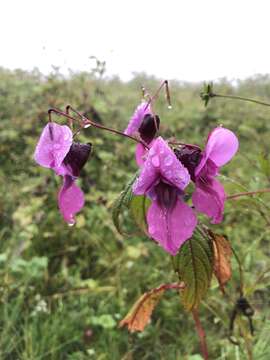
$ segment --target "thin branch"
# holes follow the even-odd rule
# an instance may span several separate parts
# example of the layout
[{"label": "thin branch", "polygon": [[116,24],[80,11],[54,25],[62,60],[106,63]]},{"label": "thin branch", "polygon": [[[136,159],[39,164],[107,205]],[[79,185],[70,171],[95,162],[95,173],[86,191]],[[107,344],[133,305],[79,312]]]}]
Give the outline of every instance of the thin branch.
[{"label": "thin branch", "polygon": [[164,80],[166,81],[163,81],[157,90],[155,94],[151,97],[150,98],[146,104],[144,110],[146,110],[151,103],[157,98],[162,88],[165,86],[166,95],[166,99],[168,104],[168,107],[171,108],[171,101],[169,89],[168,80]]},{"label": "thin branch", "polygon": [[[69,106],[65,109],[71,109],[82,119],[81,128],[85,128],[89,126],[92,126],[96,128],[108,131],[112,133],[126,137],[138,143],[140,143],[147,149],[149,149],[149,147],[145,142],[134,137],[126,134],[120,131],[98,124],[87,118],[75,110],[70,106]],[[61,111],[57,109],[52,108],[48,110],[49,117],[49,121],[53,121],[51,119],[51,113],[54,113],[60,116],[66,117],[68,119],[74,121],[78,121],[73,117],[68,114]]]},{"label": "thin branch", "polygon": [[214,93],[209,93],[210,97],[229,98],[229,99],[240,100],[255,103],[261,105],[268,106],[269,108],[270,104],[268,103],[253,99],[239,96],[229,95],[218,94]]},{"label": "thin branch", "polygon": [[227,196],[226,199],[229,200],[238,198],[244,196],[250,196],[262,193],[269,193],[270,191],[270,189],[260,189],[260,190],[244,192],[239,193]]}]

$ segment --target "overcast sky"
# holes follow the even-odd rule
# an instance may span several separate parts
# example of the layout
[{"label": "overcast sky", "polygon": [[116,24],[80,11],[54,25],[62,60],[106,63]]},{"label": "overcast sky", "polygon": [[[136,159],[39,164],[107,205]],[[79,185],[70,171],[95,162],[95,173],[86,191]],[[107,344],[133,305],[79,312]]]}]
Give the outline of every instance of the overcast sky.
[{"label": "overcast sky", "polygon": [[243,78],[258,73],[270,73],[270,0],[264,0],[153,0],[23,0],[2,0],[0,4],[0,41],[1,46],[0,67],[31,69],[35,67],[46,73],[52,69],[52,65],[59,66],[65,73],[69,67],[74,70],[89,70],[92,64],[89,58],[92,54],[107,62],[108,74],[117,74],[123,79],[129,79],[133,72],[144,71],[162,78],[196,81],[201,80],[213,80],[225,76],[230,79]]}]

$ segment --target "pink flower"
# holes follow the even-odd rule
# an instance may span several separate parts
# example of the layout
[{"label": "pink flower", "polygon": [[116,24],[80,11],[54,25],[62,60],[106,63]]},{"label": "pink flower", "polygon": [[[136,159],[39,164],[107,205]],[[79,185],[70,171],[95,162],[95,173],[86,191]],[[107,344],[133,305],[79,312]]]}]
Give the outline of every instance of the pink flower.
[{"label": "pink flower", "polygon": [[[156,134],[160,124],[160,120],[158,116],[153,114],[151,107],[147,102],[143,101],[136,109],[130,120],[128,125],[124,132],[125,134],[133,136],[137,134],[146,144],[150,145]],[[137,163],[140,167],[144,161],[144,157],[147,151],[143,145],[139,143],[136,148],[136,152],[135,154]]]},{"label": "pink flower", "polygon": [[133,192],[137,195],[146,195],[151,198],[152,202],[148,210],[147,215],[148,231],[151,237],[157,241],[169,254],[176,255],[180,247],[187,239],[191,237],[194,229],[197,223],[196,217],[191,209],[183,200],[183,191],[190,181],[190,176],[187,169],[181,164],[171,149],[163,139],[162,137],[158,137],[153,143],[146,160],[142,166],[140,174],[133,186]]},{"label": "pink flower", "polygon": [[201,152],[202,151],[198,148],[190,146],[186,146],[179,150],[175,150],[176,156],[188,169],[192,179],[195,183],[196,188],[192,198],[193,204],[196,210],[203,213],[212,219],[212,223],[219,223],[223,220],[224,205],[226,197],[224,189],[221,183],[215,178],[218,174],[220,167],[230,161],[237,151],[239,146],[237,136],[231,131],[222,127],[218,127],[209,134],[206,145],[205,150]]},{"label": "pink flower", "polygon": [[44,167],[53,169],[56,174],[63,176],[64,181],[58,195],[58,205],[61,213],[65,221],[71,225],[75,223],[74,215],[81,210],[84,204],[84,195],[82,191],[75,183],[75,181],[79,175],[80,171],[85,164],[90,154],[91,148],[91,144],[85,144],[73,143],[72,133],[69,127],[65,125],[59,125],[53,122],[49,122],[44,128],[35,150],[34,159],[40,165]]},{"label": "pink flower", "polygon": [[125,134],[133,136],[136,132],[138,132],[141,125],[145,116],[148,115],[152,115],[152,111],[150,105],[147,106],[147,102],[143,101],[137,106],[131,118],[127,127],[124,132]]},{"label": "pink flower", "polygon": [[202,154],[201,160],[195,171],[195,181],[196,189],[192,196],[192,200],[196,210],[205,214],[212,219],[212,223],[219,223],[223,220],[224,204],[226,197],[224,189],[221,183],[214,178],[218,175],[220,167],[229,162],[236,153],[239,146],[238,140],[235,134],[231,131],[222,127],[218,127],[211,132],[208,137],[205,149]]}]

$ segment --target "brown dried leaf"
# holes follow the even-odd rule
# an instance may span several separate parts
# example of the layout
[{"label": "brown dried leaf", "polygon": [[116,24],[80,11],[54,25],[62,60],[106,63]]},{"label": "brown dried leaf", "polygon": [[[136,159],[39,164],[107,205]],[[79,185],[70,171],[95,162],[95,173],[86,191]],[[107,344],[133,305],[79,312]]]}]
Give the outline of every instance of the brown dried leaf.
[{"label": "brown dried leaf", "polygon": [[214,271],[215,275],[217,278],[220,285],[221,289],[223,289],[225,284],[230,280],[232,274],[231,265],[232,250],[229,241],[223,236],[218,234],[212,233],[211,234],[213,238],[214,252]]},{"label": "brown dried leaf", "polygon": [[164,284],[145,293],[138,299],[124,319],[119,323],[119,327],[127,326],[127,327],[130,332],[139,331],[143,331],[145,327],[149,322],[153,311],[163,294],[165,290],[170,289],[181,289],[185,286],[181,283],[179,284]]}]

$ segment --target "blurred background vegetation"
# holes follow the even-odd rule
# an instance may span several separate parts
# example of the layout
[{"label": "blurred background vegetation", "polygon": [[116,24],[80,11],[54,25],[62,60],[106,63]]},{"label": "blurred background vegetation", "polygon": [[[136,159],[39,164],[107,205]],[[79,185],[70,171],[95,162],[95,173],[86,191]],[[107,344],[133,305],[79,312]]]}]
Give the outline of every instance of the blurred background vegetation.
[{"label": "blurred background vegetation", "polygon": [[[172,270],[169,256],[152,242],[142,236],[122,237],[116,232],[111,219],[112,203],[130,177],[136,170],[134,155],[135,144],[126,139],[91,128],[86,129],[79,137],[80,142],[92,142],[94,147],[92,157],[85,167],[79,182],[86,195],[86,205],[77,218],[77,226],[70,228],[64,223],[57,209],[57,192],[62,181],[49,170],[39,167],[33,162],[33,153],[40,133],[47,121],[47,111],[49,107],[63,108],[69,104],[97,122],[123,130],[141,97],[140,88],[142,84],[152,92],[159,86],[160,80],[139,73],[130,81],[125,83],[116,78],[107,79],[103,77],[102,64],[97,64],[97,68],[88,73],[73,73],[66,78],[56,69],[46,77],[36,70],[32,72],[0,70],[0,239],[0,283],[1,301],[0,324],[0,358],[12,360],[66,359],[70,360],[97,359],[171,360],[176,359],[201,360],[199,345],[192,318],[182,307],[176,292],[166,294],[155,311],[151,323],[142,334],[128,334],[126,330],[118,329],[119,322],[142,293],[161,284],[177,280]],[[240,138],[240,151],[231,163],[222,169],[222,179],[228,194],[270,187],[269,149],[270,145],[270,108],[242,102],[213,99],[206,109],[198,96],[203,85],[170,81],[173,108],[168,110],[164,97],[160,96],[155,108],[161,119],[161,133],[165,138],[175,136],[178,140],[203,146],[209,131],[220,123],[233,130]],[[269,245],[270,217],[269,194],[263,194],[226,203],[224,223],[212,226],[213,230],[228,236],[243,264],[245,280],[245,293],[255,310],[254,322],[253,359],[270,359],[269,337],[270,275]],[[251,342],[247,329],[245,340],[240,337],[237,325],[235,334],[241,343],[239,348],[228,341],[229,317],[238,294],[239,276],[236,263],[233,259],[234,275],[228,286],[230,299],[221,295],[215,279],[200,309],[201,319],[207,334],[211,359],[248,359],[247,350]],[[216,92],[259,98],[270,102],[270,76],[257,76],[231,85],[224,79],[214,86]],[[64,123],[63,119],[55,118],[59,123]]]}]

